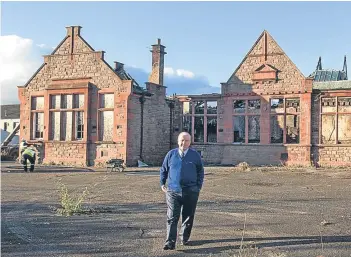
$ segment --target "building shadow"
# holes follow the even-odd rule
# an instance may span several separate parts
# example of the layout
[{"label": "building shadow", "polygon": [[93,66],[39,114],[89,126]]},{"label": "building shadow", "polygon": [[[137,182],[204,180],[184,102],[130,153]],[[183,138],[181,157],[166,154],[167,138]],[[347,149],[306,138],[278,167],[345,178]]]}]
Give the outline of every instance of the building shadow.
[{"label": "building shadow", "polygon": [[[246,242],[250,242],[252,246],[259,248],[291,246],[321,244],[322,241],[323,244],[334,243],[351,243],[351,236],[347,235],[341,236],[323,236],[317,235],[315,236],[289,237],[273,237],[251,238],[244,238],[243,241],[244,246]],[[230,239],[221,239],[205,240],[201,240],[189,241],[189,246],[200,246],[208,244],[217,243],[223,244],[224,243],[237,243],[237,245],[232,246],[232,245],[216,247],[211,247],[195,249],[178,250],[188,254],[201,254],[210,252],[213,254],[218,254],[225,251],[232,250],[236,250],[240,249],[241,245],[241,238],[232,238]]]}]

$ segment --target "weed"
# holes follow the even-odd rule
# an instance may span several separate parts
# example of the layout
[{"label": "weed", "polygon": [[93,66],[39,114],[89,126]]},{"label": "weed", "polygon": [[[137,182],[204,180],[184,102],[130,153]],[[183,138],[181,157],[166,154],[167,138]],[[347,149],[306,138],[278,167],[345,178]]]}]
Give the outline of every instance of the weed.
[{"label": "weed", "polygon": [[250,167],[248,163],[244,162],[242,162],[238,164],[237,167],[242,171],[250,171]]},{"label": "weed", "polygon": [[58,208],[57,212],[61,215],[66,216],[72,216],[70,215],[82,213],[85,211],[82,208],[82,203],[88,193],[88,187],[85,188],[81,195],[77,196],[72,195],[68,190],[67,186],[61,182],[59,183],[60,191],[60,198],[61,208]]},{"label": "weed", "polygon": [[[67,186],[61,182],[61,177],[58,182],[59,191],[60,197],[60,201],[61,207],[57,209],[58,214],[65,216],[70,216],[74,214],[78,214],[91,213],[97,212],[93,209],[88,209],[90,210],[83,209],[82,204],[84,200],[85,200],[89,193],[88,186],[86,186],[82,193],[79,195],[74,194],[71,192],[69,192]],[[95,182],[92,186],[91,184],[90,189],[92,189],[107,179],[106,175],[102,177],[102,181],[99,182]]]}]

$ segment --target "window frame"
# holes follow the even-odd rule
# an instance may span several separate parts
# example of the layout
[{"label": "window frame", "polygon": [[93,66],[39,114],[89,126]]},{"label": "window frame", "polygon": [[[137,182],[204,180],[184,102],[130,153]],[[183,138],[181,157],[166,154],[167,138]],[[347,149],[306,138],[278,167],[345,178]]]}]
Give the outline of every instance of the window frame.
[{"label": "window frame", "polygon": [[[262,99],[257,97],[253,98],[236,98],[232,100],[232,136],[233,134],[232,144],[247,144],[252,145],[257,144],[261,144],[262,138],[261,139],[261,134],[260,132],[259,135],[259,142],[249,142],[249,116],[257,116],[259,117],[260,131],[261,132],[261,126],[262,106]],[[245,121],[245,137],[244,142],[234,142],[235,137],[234,136],[234,117],[236,117],[237,116],[243,116]],[[253,112],[249,111],[249,101],[255,101],[257,100],[261,101],[260,102],[260,108],[255,110],[260,110],[257,112]],[[235,101],[244,101],[245,107],[243,112],[235,112],[234,105]]]},{"label": "window frame", "polygon": [[[49,116],[48,125],[49,128],[48,133],[48,141],[72,142],[79,142],[87,140],[87,136],[85,122],[87,113],[86,111],[88,96],[87,90],[68,90],[64,92],[61,90],[50,90],[47,95],[48,99],[48,118]],[[70,131],[71,135],[70,140],[66,140],[62,138],[63,130],[63,117],[62,113],[72,113],[72,130]],[[60,112],[59,140],[55,140],[52,136],[52,124],[51,115],[55,112]],[[78,138],[77,130],[76,117],[77,112],[83,112],[83,138]],[[69,109],[67,106],[63,107],[63,96],[67,95],[72,95],[72,105]],[[80,107],[75,107],[75,98],[79,95],[84,95],[84,104]],[[52,101],[52,97],[59,95],[60,99],[59,104],[60,104],[59,108],[53,108]],[[66,124],[67,126],[67,121]]]},{"label": "window frame", "polygon": [[[45,97],[43,94],[39,94],[37,95],[31,95],[30,98],[30,113],[31,111],[30,118],[30,138],[33,140],[43,140],[45,136],[45,132],[44,134],[45,128]],[[37,103],[35,109],[33,109],[33,99],[36,98],[40,98],[42,97],[43,99],[43,106],[41,109],[37,109]],[[38,124],[39,119],[38,117],[38,113],[42,114],[43,115],[42,120],[41,130],[36,130]],[[37,133],[41,134],[41,136],[37,137]]]},{"label": "window frame", "polygon": [[[192,144],[217,144],[218,142],[218,107],[219,99],[217,98],[212,99],[210,98],[202,98],[198,99],[188,99],[184,101],[181,101],[181,108],[182,112],[181,127],[183,132],[184,130],[184,126],[183,122],[185,117],[190,117],[191,121],[191,126],[190,131]],[[207,127],[208,119],[211,118],[216,118],[217,122],[216,129],[216,142],[208,142],[208,134]],[[203,117],[203,141],[199,142],[195,140],[195,118],[197,117]],[[217,107],[216,112],[214,115],[213,113],[209,114],[207,112],[208,102],[217,102]],[[203,100],[204,104],[204,112],[199,114],[199,113],[195,114],[195,103]],[[185,114],[183,108],[184,102],[189,102],[190,107],[189,109],[189,113]]]},{"label": "window frame", "polygon": [[[115,91],[103,91],[98,93],[97,110],[97,137],[99,142],[110,142],[114,140],[114,134],[115,114],[114,109],[116,96],[114,92]],[[103,132],[101,124],[102,112],[112,111],[113,115],[112,128],[112,140],[103,140],[103,137],[102,132]],[[101,107],[101,99],[102,95],[106,95],[107,94],[113,95],[113,106],[111,107],[105,108],[107,107]]]},{"label": "window frame", "polygon": [[[269,142],[270,144],[279,145],[283,144],[284,145],[296,145],[300,144],[301,140],[301,97],[299,96],[278,96],[270,98],[269,99],[269,128],[270,126]],[[298,117],[299,124],[298,127],[298,142],[287,142],[287,116],[289,115],[293,115]],[[276,117],[279,116],[283,116],[283,142],[272,142],[271,133],[272,132],[271,121],[272,117]],[[271,109],[272,102],[275,99],[283,99],[283,112],[272,113],[272,107]],[[298,98],[299,102],[299,111],[287,111],[287,105],[286,107],[287,100],[293,100]]]},{"label": "window frame", "polygon": [[[317,142],[321,145],[350,145],[347,143],[341,143],[339,140],[339,116],[342,115],[351,116],[351,112],[340,112],[339,109],[339,98],[351,98],[351,95],[347,94],[342,95],[338,94],[337,95],[331,94],[327,94],[320,98],[319,105],[320,112],[319,113],[319,137],[318,135],[319,141]],[[322,133],[323,125],[322,123],[324,114],[326,116],[334,116],[335,126],[334,128],[335,132],[335,138],[334,143],[323,143],[322,138]],[[336,107],[334,112],[323,112],[323,99],[327,99],[325,98],[331,98],[335,100],[335,107]]]}]

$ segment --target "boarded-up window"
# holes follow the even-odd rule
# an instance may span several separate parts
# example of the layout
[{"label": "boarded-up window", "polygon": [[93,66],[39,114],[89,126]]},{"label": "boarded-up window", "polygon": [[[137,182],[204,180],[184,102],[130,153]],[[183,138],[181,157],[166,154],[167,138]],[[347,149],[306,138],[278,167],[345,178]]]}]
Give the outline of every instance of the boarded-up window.
[{"label": "boarded-up window", "polygon": [[73,95],[61,95],[61,108],[64,109],[72,109],[73,107]]},{"label": "boarded-up window", "polygon": [[82,140],[84,137],[84,114],[83,110],[84,106],[84,94],[62,94],[58,95],[49,95],[50,102],[49,119],[49,140],[60,140],[65,141],[78,140]]},{"label": "boarded-up window", "polygon": [[51,123],[50,132],[50,140],[60,140],[60,112],[50,112],[50,125]]},{"label": "boarded-up window", "polygon": [[339,97],[338,100],[338,112],[340,113],[344,113],[346,112],[351,114],[351,97]]},{"label": "boarded-up window", "polygon": [[114,94],[100,94],[100,108],[113,108],[114,106]]},{"label": "boarded-up window", "polygon": [[50,98],[50,109],[60,109],[61,107],[61,95],[51,95]]},{"label": "boarded-up window", "polygon": [[218,142],[217,141],[217,119],[218,118],[209,116],[208,118],[207,116],[207,142],[214,143]]},{"label": "boarded-up window", "polygon": [[76,94],[74,95],[73,96],[73,108],[84,108],[84,94]]},{"label": "boarded-up window", "polygon": [[31,108],[33,110],[43,110],[44,108],[44,97],[40,97],[42,96],[38,97],[32,97],[32,101]]},{"label": "boarded-up window", "polygon": [[283,143],[284,124],[284,115],[272,115],[270,119],[270,127],[271,139],[271,143]]},{"label": "boarded-up window", "polygon": [[101,111],[100,114],[100,120],[99,124],[100,130],[100,140],[103,141],[112,141],[113,139],[113,111]]},{"label": "boarded-up window", "polygon": [[251,143],[259,143],[260,141],[260,117],[258,116],[248,116],[248,142]]},{"label": "boarded-up window", "polygon": [[32,97],[31,100],[31,110],[32,110],[31,114],[32,122],[32,138],[35,139],[42,139],[44,135],[43,136],[44,128],[44,97],[40,96],[36,97]]},{"label": "boarded-up window", "polygon": [[327,97],[321,99],[321,107],[322,111],[321,120],[321,140],[320,140],[322,144],[351,144],[351,97]]},{"label": "boarded-up window", "polygon": [[109,93],[107,94],[100,94],[99,97],[99,103],[100,101],[99,108],[99,140],[102,141],[113,141],[113,135],[114,113],[114,95],[113,93]]},{"label": "boarded-up window", "polygon": [[72,112],[62,112],[61,115],[61,140],[66,141],[71,141],[72,139],[72,132],[73,126],[72,128],[73,122],[73,117]]},{"label": "boarded-up window", "polygon": [[322,112],[324,113],[331,112],[335,112],[337,111],[336,102],[335,98],[322,98]]},{"label": "boarded-up window", "polygon": [[204,117],[202,116],[198,117],[195,117],[194,126],[194,142],[204,142]]},{"label": "boarded-up window", "polygon": [[183,102],[183,115],[190,114],[192,110],[191,109],[191,102]]},{"label": "boarded-up window", "polygon": [[345,144],[351,144],[351,115],[346,115],[339,114],[338,117],[338,143]]},{"label": "boarded-up window", "polygon": [[234,143],[245,143],[245,116],[234,116],[233,119],[234,139]]},{"label": "boarded-up window", "polygon": [[299,143],[299,115],[286,115],[286,143]]},{"label": "boarded-up window", "polygon": [[335,144],[336,137],[336,133],[335,128],[336,128],[335,123],[335,116],[333,115],[322,115],[322,124],[321,143],[324,144]]}]

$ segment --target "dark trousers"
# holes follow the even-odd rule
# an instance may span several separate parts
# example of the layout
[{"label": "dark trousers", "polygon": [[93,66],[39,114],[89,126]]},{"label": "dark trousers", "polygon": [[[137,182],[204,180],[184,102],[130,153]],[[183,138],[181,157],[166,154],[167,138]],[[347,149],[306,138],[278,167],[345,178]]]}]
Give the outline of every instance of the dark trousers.
[{"label": "dark trousers", "polygon": [[166,195],[167,207],[167,235],[166,244],[175,245],[177,237],[177,226],[180,216],[180,212],[182,215],[182,223],[180,237],[182,241],[188,241],[190,236],[193,225],[196,207],[199,195],[199,192],[189,191],[184,191],[179,193],[171,191],[167,191]]},{"label": "dark trousers", "polygon": [[27,161],[28,159],[31,164],[30,167],[30,172],[33,172],[34,171],[35,159],[35,154],[33,157],[27,154],[25,154],[21,157],[23,157],[23,167],[25,172],[27,172]]}]

